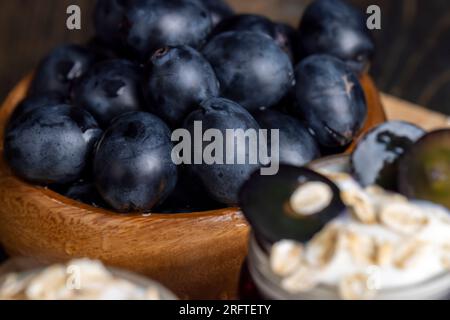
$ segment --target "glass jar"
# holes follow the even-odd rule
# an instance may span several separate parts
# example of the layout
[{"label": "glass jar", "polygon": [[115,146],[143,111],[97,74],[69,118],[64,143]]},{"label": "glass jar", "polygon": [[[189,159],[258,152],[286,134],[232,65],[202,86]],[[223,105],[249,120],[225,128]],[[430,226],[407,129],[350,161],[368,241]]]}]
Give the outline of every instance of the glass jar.
[{"label": "glass jar", "polygon": [[[256,237],[252,235],[250,241],[248,257],[243,269],[241,280],[241,298],[245,300],[255,300],[259,299],[266,300],[339,300],[340,298],[337,287],[321,285],[308,292],[293,294],[286,291],[281,287],[281,278],[273,273],[270,267],[268,249],[263,245],[257,241]],[[384,290],[380,290],[375,297],[376,300],[446,300],[450,299],[450,272],[445,272],[424,282],[399,288]]]},{"label": "glass jar", "polygon": [[[281,278],[273,273],[270,267],[270,245],[264,244],[260,241],[258,241],[256,236],[252,234],[249,245],[249,253],[245,264],[242,271],[240,286],[241,298],[247,300],[256,300],[260,299],[273,300],[337,300],[341,298],[337,287],[321,285],[308,292],[293,294],[286,291],[281,287]],[[377,292],[375,299],[380,300],[446,300],[450,299],[450,271],[442,273],[423,282],[398,288],[381,290]],[[350,162],[348,156],[333,156],[313,162],[310,167],[315,170],[324,171],[332,173],[350,173]],[[418,204],[423,205],[430,206],[430,203],[424,203],[419,201]]]},{"label": "glass jar", "polygon": [[[138,288],[145,289],[153,288],[159,293],[159,300],[178,300],[175,294],[161,284],[144,276],[122,269],[114,267],[105,266],[106,270],[117,279],[126,281],[134,285]],[[29,258],[13,258],[0,266],[0,287],[7,276],[11,274],[17,274],[19,280],[30,276],[36,275],[48,268],[56,265],[45,264]],[[70,267],[70,263],[64,266]]]}]

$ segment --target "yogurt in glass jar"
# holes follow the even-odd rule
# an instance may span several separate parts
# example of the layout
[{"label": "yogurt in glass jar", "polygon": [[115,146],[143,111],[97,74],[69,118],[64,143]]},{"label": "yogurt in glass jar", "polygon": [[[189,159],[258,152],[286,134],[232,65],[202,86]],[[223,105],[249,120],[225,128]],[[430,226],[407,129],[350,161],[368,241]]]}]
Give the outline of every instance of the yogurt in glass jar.
[{"label": "yogurt in glass jar", "polygon": [[450,214],[447,209],[427,202],[411,201],[401,195],[389,192],[375,186],[363,188],[348,174],[325,170],[320,172],[336,183],[340,190],[340,195],[347,208],[346,212],[330,222],[308,242],[302,243],[286,239],[270,245],[262,243],[255,234],[251,238],[249,255],[247,261],[247,270],[259,298],[268,299],[335,299],[358,300],[378,299],[385,300],[448,299],[450,295]]}]

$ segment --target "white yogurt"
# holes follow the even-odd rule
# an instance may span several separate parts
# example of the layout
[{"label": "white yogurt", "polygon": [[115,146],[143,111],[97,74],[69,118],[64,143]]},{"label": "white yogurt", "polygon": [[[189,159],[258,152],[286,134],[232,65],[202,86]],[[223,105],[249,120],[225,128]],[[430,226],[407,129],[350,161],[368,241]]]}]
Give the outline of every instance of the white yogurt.
[{"label": "white yogurt", "polygon": [[[292,271],[288,274],[277,274],[281,279],[281,284],[287,284],[284,289],[292,294],[305,292],[305,281],[308,281],[308,291],[321,287],[338,288],[342,298],[371,298],[381,291],[395,290],[421,284],[438,276],[448,274],[450,269],[450,214],[447,209],[425,202],[410,202],[404,197],[376,188],[362,189],[350,176],[343,174],[330,174],[329,177],[334,180],[341,190],[344,201],[349,208],[349,212],[329,223],[316,237],[306,244],[291,242],[291,247],[301,247],[302,257],[286,256],[272,249],[271,259],[280,259],[271,263],[283,271],[283,263],[289,264]],[[285,243],[281,248],[286,252],[291,251],[285,246],[290,244]],[[297,271],[291,266],[297,262]],[[314,286],[309,285],[313,278]],[[276,270],[271,270],[276,274]]]}]

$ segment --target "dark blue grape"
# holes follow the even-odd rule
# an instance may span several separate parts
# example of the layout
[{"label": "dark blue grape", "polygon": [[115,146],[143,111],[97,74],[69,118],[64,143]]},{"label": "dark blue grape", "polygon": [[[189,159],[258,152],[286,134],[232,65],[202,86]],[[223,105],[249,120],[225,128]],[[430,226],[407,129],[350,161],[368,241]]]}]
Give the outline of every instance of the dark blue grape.
[{"label": "dark blue grape", "polygon": [[306,122],[315,135],[318,142],[324,147],[341,147],[350,144],[362,128],[366,120],[367,110],[365,95],[356,75],[350,70],[344,62],[334,57],[326,55],[313,55],[303,60],[296,68],[296,84],[295,88],[296,102],[295,107],[297,112]]},{"label": "dark blue grape", "polygon": [[[227,143],[234,146],[235,152],[234,164],[205,164],[207,163],[191,165],[192,170],[197,174],[212,197],[217,201],[230,205],[237,204],[239,188],[251,173],[259,168],[259,164],[251,164],[248,157],[249,153],[248,143],[238,145],[235,138],[231,141],[227,142],[226,135],[226,129],[252,129],[256,130],[260,129],[258,124],[250,114],[241,106],[229,100],[221,98],[213,98],[203,102],[200,110],[195,111],[189,115],[185,122],[185,127],[189,130],[191,137],[195,137],[194,126],[194,121],[201,121],[204,132],[209,129],[215,129],[220,131],[223,135],[224,145],[223,155],[226,156],[226,147]],[[237,155],[244,155],[246,160],[244,164],[236,164]],[[202,141],[198,141],[195,143],[202,143]]]},{"label": "dark blue grape", "polygon": [[397,187],[397,165],[398,161],[411,146],[425,134],[424,130],[410,123],[396,121],[392,121],[380,125],[368,132],[358,143],[352,155],[351,160],[354,175],[363,186],[368,186],[376,184],[388,189],[396,191]]},{"label": "dark blue grape", "polygon": [[294,83],[293,67],[288,56],[269,36],[255,32],[227,32],[214,37],[206,46],[203,51],[205,56],[213,66],[221,86],[221,95],[238,103],[249,110],[256,110],[261,107],[272,107],[291,89]]},{"label": "dark blue grape", "polygon": [[63,184],[75,181],[80,178],[87,167],[94,145],[102,133],[93,117],[86,111],[66,105],[57,106],[35,109],[18,118],[14,124],[7,130],[5,140],[5,156],[9,165],[18,176],[29,181],[40,184]]},{"label": "dark blue grape", "polygon": [[197,48],[204,44],[205,40],[212,28],[212,23],[209,11],[196,0],[137,0],[126,9],[126,23],[124,29],[124,46],[129,49],[132,54],[141,61],[147,61],[156,50],[166,46],[175,46],[186,45]]},{"label": "dark blue grape", "polygon": [[73,84],[76,80],[80,78],[92,67],[95,62],[95,55],[85,48],[77,45],[64,45],[53,50],[39,65],[36,72],[30,87],[30,95],[37,95],[50,92],[56,92],[66,97],[68,97]]},{"label": "dark blue grape", "polygon": [[150,61],[149,68],[149,75],[145,87],[152,112],[158,115],[169,124],[174,127],[181,125],[183,121],[194,109],[199,107],[200,103],[209,98],[219,96],[219,83],[213,69],[210,64],[201,54],[191,47],[182,46],[180,47],[168,47],[157,51]]},{"label": "dark blue grape", "polygon": [[350,68],[358,73],[366,72],[370,65],[374,53],[375,47],[372,37],[366,25],[366,19],[360,11],[344,1],[340,0],[316,0],[307,8],[301,21],[299,29],[300,33],[299,41],[302,53],[305,56],[316,54],[329,54],[337,57],[345,61]]},{"label": "dark blue grape", "polygon": [[106,127],[112,119],[124,113],[132,111],[138,111],[144,106],[142,89],[141,85],[142,79],[141,71],[139,67],[125,60],[109,60],[96,65],[76,84],[73,94],[74,105],[86,109],[95,117],[100,124]]},{"label": "dark blue grape", "polygon": [[[254,114],[255,118],[258,122],[261,128],[269,130],[275,129],[279,130],[279,161],[283,164],[288,164],[296,166],[302,166],[319,157],[320,154],[318,145],[313,136],[309,133],[308,128],[295,118],[274,110],[265,110]],[[269,139],[269,150],[271,150],[271,139]]]},{"label": "dark blue grape", "polygon": [[167,198],[173,190],[177,181],[177,166],[172,162],[171,155],[172,147],[170,130],[160,119],[153,115],[141,112],[133,112],[122,115],[114,120],[99,142],[94,155],[94,175],[97,188],[106,202],[117,211],[125,213],[132,212],[148,212]]}]

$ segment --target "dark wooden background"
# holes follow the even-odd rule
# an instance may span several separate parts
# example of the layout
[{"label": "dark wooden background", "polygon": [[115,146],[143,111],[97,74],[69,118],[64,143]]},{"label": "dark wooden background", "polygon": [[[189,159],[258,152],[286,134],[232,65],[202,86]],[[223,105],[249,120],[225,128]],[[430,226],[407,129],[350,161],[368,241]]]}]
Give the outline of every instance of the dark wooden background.
[{"label": "dark wooden background", "polygon": [[[372,73],[379,87],[383,90],[411,101],[445,113],[450,114],[450,1],[442,0],[350,0],[365,10],[369,4],[378,4],[382,9],[383,21],[382,30],[375,33],[378,45],[377,57]],[[93,31],[91,21],[93,0],[0,0],[0,98],[1,100],[19,79],[33,68],[42,56],[57,44],[68,41],[82,43],[89,39]],[[242,12],[252,12],[265,13],[275,19],[297,24],[302,11],[308,0],[230,0],[234,7]],[[82,9],[82,31],[68,31],[65,26],[66,9],[69,4],[78,4]]]}]

